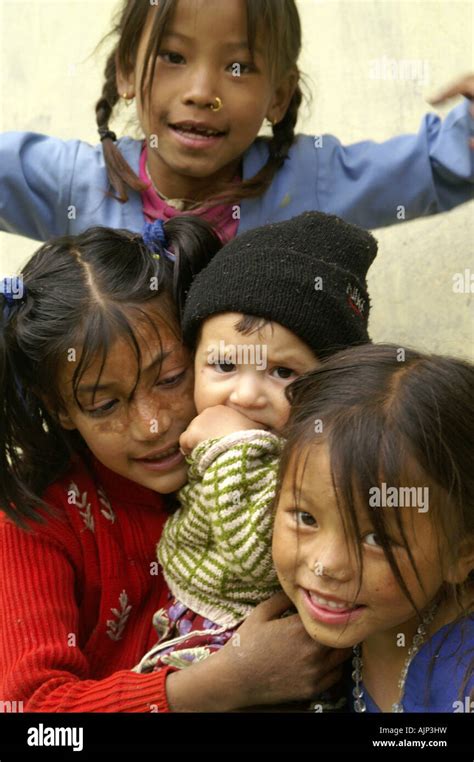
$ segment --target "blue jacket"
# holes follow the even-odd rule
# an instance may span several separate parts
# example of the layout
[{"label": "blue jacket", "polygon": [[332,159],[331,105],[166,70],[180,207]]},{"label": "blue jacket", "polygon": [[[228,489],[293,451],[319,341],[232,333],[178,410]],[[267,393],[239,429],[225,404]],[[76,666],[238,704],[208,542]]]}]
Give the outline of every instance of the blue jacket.
[{"label": "blue jacket", "polygon": [[[333,135],[323,135],[321,147],[312,135],[298,135],[283,166],[264,196],[242,200],[238,233],[267,223],[285,220],[307,210],[318,210],[339,215],[348,221],[366,228],[375,228],[397,223],[403,217],[407,220],[448,210],[473,198],[474,152],[469,150],[468,139],[474,131],[474,121],[469,112],[470,101],[464,99],[442,121],[434,114],[424,115],[418,134],[397,136],[382,143],[364,141],[345,147]],[[0,135],[0,230],[18,234],[42,241],[58,235],[76,234],[96,224],[142,232],[144,219],[140,193],[130,191],[129,201],[123,204],[105,194],[110,188],[106,172],[101,144],[94,146],[79,140],[66,141],[30,132],[11,132]],[[265,140],[258,137],[243,157],[243,175],[245,179],[252,177],[266,161],[268,150]],[[124,157],[137,174],[142,142],[123,137],[117,144]],[[401,205],[405,210],[397,217]]]}]

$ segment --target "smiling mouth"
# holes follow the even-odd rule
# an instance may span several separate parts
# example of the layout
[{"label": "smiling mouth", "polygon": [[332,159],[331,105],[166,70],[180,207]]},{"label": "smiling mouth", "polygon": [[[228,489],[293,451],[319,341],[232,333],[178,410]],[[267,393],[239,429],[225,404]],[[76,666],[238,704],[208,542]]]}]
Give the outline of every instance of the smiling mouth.
[{"label": "smiling mouth", "polygon": [[312,602],[316,605],[322,607],[336,611],[352,611],[364,607],[361,605],[355,605],[348,601],[343,601],[337,602],[324,597],[309,590],[307,590],[307,593]]},{"label": "smiling mouth", "polygon": [[162,451],[157,454],[152,454],[148,456],[140,458],[133,458],[136,460],[143,462],[155,462],[167,459],[168,458],[178,452],[179,448],[179,443],[174,444],[176,445],[171,446],[166,450]]},{"label": "smiling mouth", "polygon": [[199,127],[195,125],[185,124],[169,124],[169,128],[180,134],[185,136],[204,139],[209,138],[221,137],[227,134],[226,132],[216,130],[204,127]]}]

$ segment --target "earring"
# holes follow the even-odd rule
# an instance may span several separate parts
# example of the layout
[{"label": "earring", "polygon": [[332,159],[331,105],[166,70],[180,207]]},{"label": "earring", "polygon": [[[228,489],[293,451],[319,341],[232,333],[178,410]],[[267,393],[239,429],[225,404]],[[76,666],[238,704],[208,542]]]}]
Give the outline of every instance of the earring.
[{"label": "earring", "polygon": [[214,100],[214,104],[210,104],[210,109],[215,112],[219,111],[223,108],[223,104],[221,99],[217,96],[216,96]]},{"label": "earring", "polygon": [[130,95],[126,92],[124,93],[123,93],[122,97],[125,101],[126,106],[129,107],[132,105],[132,101],[134,100],[134,96],[128,96]]},{"label": "earring", "polygon": [[275,119],[270,119],[272,118],[267,117],[266,122],[267,120],[267,126],[269,126],[273,127],[275,125],[276,121]]}]

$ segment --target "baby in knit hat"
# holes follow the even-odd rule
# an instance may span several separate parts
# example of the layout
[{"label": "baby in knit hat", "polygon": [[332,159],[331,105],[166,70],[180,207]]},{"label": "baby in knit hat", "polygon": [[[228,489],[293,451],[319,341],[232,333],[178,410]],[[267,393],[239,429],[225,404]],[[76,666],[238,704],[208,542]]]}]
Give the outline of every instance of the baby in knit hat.
[{"label": "baby in knit hat", "polygon": [[195,279],[187,297],[183,319],[183,337],[195,356],[195,403],[198,414],[179,441],[188,456],[189,479],[178,495],[180,507],[167,521],[156,553],[171,592],[168,606],[155,613],[154,622],[159,641],[142,659],[135,671],[148,672],[166,665],[178,669],[207,657],[226,643],[253,608],[280,588],[271,557],[272,511],[278,466],[289,409],[285,387],[340,349],[370,341],[367,329],[369,309],[366,275],[377,253],[377,243],[371,234],[332,215],[309,211],[289,220],[249,231],[226,244]]}]

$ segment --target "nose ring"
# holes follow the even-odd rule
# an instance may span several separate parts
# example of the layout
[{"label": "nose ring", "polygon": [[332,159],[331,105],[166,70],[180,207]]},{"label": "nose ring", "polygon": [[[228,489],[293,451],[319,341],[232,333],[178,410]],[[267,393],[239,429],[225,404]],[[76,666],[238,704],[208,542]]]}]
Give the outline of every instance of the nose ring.
[{"label": "nose ring", "polygon": [[215,112],[219,111],[223,108],[223,104],[221,99],[217,96],[216,96],[214,100],[214,103],[210,105],[210,109]]}]

